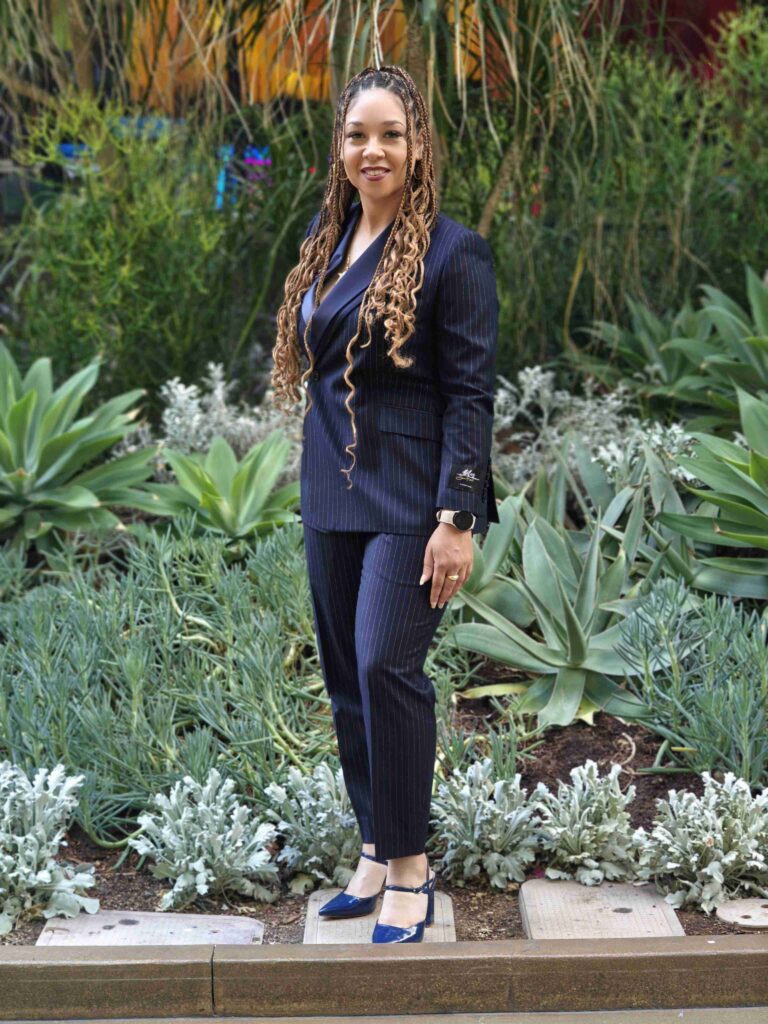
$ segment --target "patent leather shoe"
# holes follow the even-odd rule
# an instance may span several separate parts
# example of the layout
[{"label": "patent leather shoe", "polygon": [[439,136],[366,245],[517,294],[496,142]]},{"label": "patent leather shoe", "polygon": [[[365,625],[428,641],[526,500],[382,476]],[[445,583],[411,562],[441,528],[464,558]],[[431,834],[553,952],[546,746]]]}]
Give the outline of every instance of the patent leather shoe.
[{"label": "patent leather shoe", "polygon": [[436,875],[429,877],[430,867],[427,863],[427,880],[421,886],[413,887],[386,884],[384,888],[391,890],[418,893],[427,893],[428,899],[426,916],[424,920],[407,927],[403,927],[376,922],[372,935],[372,943],[415,942],[420,942],[423,938],[424,928],[432,924],[434,916],[434,894],[436,882]]},{"label": "patent leather shoe", "polygon": [[[350,918],[369,914],[374,908],[381,892],[366,897],[354,896],[343,890],[326,903],[319,909],[318,914],[324,918]],[[386,859],[381,859],[362,851],[360,856],[383,864],[389,863]]]}]

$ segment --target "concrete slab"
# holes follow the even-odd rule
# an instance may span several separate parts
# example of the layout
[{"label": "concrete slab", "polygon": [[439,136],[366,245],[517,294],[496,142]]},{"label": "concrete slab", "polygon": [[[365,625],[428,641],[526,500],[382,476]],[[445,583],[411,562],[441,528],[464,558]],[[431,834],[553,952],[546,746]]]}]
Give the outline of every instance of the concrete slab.
[{"label": "concrete slab", "polygon": [[58,916],[50,918],[38,937],[36,945],[59,946],[110,946],[114,947],[160,945],[186,945],[219,943],[234,944],[250,944],[263,942],[264,926],[262,922],[248,918],[236,918],[231,916],[187,913],[101,910],[94,914],[81,913],[73,918]]},{"label": "concrete slab", "polygon": [[742,928],[752,930],[768,930],[768,899],[742,898],[728,901],[716,909],[716,916],[725,922],[736,925]]},{"label": "concrete slab", "polygon": [[[372,912],[365,916],[349,919],[324,920],[318,913],[319,908],[341,891],[339,888],[323,888],[311,893],[308,903],[303,943],[308,944],[332,944],[355,943],[372,945],[371,936],[381,908],[381,901],[378,901]],[[424,930],[423,942],[456,942],[456,936],[452,902],[447,894],[435,891],[434,922]]]},{"label": "concrete slab", "polygon": [[660,937],[686,934],[674,910],[656,890],[653,884],[639,886],[615,882],[604,882],[597,886],[586,886],[574,881],[535,878],[524,881],[519,891],[519,901],[522,923],[527,936],[534,939],[609,938]]}]

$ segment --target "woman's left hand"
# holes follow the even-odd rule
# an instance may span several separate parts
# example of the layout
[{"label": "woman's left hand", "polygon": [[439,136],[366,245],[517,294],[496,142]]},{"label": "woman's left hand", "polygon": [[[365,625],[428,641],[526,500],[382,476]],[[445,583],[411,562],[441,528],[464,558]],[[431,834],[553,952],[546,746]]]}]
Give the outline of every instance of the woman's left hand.
[{"label": "woman's left hand", "polygon": [[[429,539],[425,551],[422,576],[419,585],[431,577],[432,581],[430,596],[430,603],[433,609],[438,603],[441,608],[460,588],[472,572],[473,562],[473,546],[471,530],[459,530],[449,523],[440,523]],[[446,577],[457,574],[459,578],[452,580]]]}]

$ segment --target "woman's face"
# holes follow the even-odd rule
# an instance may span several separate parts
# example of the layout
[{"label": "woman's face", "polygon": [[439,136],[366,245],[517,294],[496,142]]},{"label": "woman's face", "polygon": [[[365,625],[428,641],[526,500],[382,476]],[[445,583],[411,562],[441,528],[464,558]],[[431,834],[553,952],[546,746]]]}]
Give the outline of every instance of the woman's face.
[{"label": "woman's face", "polygon": [[[400,196],[405,184],[407,165],[407,154],[405,112],[398,96],[386,89],[372,88],[362,92],[348,107],[344,128],[342,153],[345,171],[353,187],[374,202]],[[383,168],[387,171],[379,178],[364,173],[366,168]],[[423,146],[417,139],[414,149],[414,159],[421,157]]]}]

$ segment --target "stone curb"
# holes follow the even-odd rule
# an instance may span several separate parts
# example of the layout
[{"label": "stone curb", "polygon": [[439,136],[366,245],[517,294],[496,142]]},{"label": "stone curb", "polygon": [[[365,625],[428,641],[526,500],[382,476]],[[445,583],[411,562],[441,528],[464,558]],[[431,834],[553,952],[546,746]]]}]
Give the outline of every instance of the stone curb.
[{"label": "stone curb", "polygon": [[280,944],[264,946],[209,945],[121,947],[7,947],[0,949],[0,1020],[70,1020],[197,1016],[327,1016],[365,1014],[536,1012],[671,1008],[765,1006],[768,1002],[768,936],[755,934],[599,940],[515,940],[381,946],[354,944],[315,946]]}]

